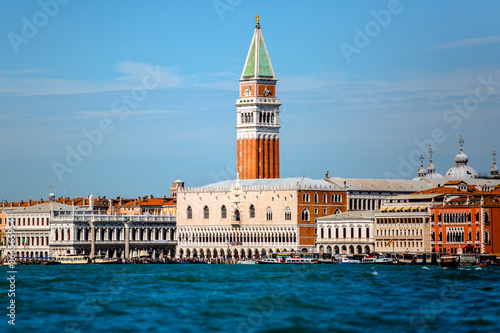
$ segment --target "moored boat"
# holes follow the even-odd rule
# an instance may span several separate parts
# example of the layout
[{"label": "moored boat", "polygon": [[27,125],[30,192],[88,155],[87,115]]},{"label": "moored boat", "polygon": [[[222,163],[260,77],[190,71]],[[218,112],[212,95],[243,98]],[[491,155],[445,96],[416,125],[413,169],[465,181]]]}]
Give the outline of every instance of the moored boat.
[{"label": "moored boat", "polygon": [[361,261],[353,259],[353,258],[346,257],[342,257],[339,261],[336,262],[336,264],[360,264],[361,262]]},{"label": "moored boat", "polygon": [[93,262],[95,264],[117,264],[119,263],[118,259],[105,258],[104,256],[98,256],[100,257],[96,257]]},{"label": "moored boat", "polygon": [[237,264],[241,264],[250,265],[256,264],[258,263],[254,260],[241,260],[237,262]]},{"label": "moored boat", "polygon": [[56,261],[61,264],[88,264],[89,262],[89,257],[85,255],[65,255],[67,256],[62,256],[56,257]]},{"label": "moored boat", "polygon": [[280,264],[282,263],[279,259],[275,258],[264,258],[257,261],[258,264]]},{"label": "moored boat", "polygon": [[386,257],[381,257],[383,258],[379,258],[375,259],[374,264],[395,264],[397,263],[397,259],[396,258]]},{"label": "moored boat", "polygon": [[312,258],[303,258],[297,257],[295,258],[287,258],[285,261],[286,264],[317,264],[320,262],[316,259]]},{"label": "moored boat", "polygon": [[440,267],[443,268],[457,268],[460,266],[459,257],[457,256],[442,256],[440,259]]}]

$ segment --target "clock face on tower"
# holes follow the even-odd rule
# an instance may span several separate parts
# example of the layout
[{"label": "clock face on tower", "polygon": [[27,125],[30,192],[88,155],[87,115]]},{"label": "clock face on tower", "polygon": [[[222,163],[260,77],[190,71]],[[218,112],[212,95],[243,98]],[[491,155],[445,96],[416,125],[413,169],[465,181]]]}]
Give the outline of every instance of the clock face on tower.
[{"label": "clock face on tower", "polygon": [[258,87],[258,96],[269,97],[275,97],[275,86],[273,85],[267,85],[259,84]]}]

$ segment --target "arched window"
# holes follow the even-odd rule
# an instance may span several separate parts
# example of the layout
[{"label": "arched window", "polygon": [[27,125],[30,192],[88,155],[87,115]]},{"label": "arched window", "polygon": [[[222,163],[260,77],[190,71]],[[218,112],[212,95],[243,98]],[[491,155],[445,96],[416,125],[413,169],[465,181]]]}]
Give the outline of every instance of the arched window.
[{"label": "arched window", "polygon": [[304,221],[309,221],[309,213],[308,209],[303,209],[301,213],[301,220]]},{"label": "arched window", "polygon": [[314,195],[314,203],[318,203],[318,195],[316,192]]},{"label": "arched window", "polygon": [[489,232],[488,229],[485,233],[485,243],[488,244],[490,243],[489,238]]},{"label": "arched window", "polygon": [[328,238],[331,239],[331,228],[328,228]]},{"label": "arched window", "polygon": [[270,207],[268,207],[266,213],[266,219],[267,221],[271,221],[272,219],[272,211]]},{"label": "arched window", "polygon": [[323,194],[323,203],[327,203],[327,194],[325,194],[327,193]]},{"label": "arched window", "polygon": [[321,228],[320,231],[320,238],[324,238],[324,228]]},{"label": "arched window", "polygon": [[204,219],[208,219],[209,217],[209,210],[208,206],[205,206],[203,210],[203,217]]},{"label": "arched window", "polygon": [[310,195],[308,193],[304,193],[302,198],[303,202],[309,202],[310,200]]},{"label": "arched window", "polygon": [[287,206],[285,209],[285,220],[289,221],[290,219],[291,221],[291,211],[290,207]]},{"label": "arched window", "polygon": [[192,210],[191,206],[188,206],[186,212],[186,218],[188,219],[192,219]]},{"label": "arched window", "polygon": [[240,220],[240,213],[238,209],[236,209],[234,213],[234,220],[237,222],[241,221]]},{"label": "arched window", "polygon": [[249,210],[249,218],[255,218],[255,208],[253,204],[251,204]]},{"label": "arched window", "polygon": [[221,208],[221,218],[225,219],[226,217],[227,219],[227,210],[225,205],[224,204]]},{"label": "arched window", "polygon": [[342,212],[338,209],[337,208],[334,212],[335,216],[337,214],[339,214]]},{"label": "arched window", "polygon": [[366,228],[366,238],[370,238],[370,229],[368,228]]}]

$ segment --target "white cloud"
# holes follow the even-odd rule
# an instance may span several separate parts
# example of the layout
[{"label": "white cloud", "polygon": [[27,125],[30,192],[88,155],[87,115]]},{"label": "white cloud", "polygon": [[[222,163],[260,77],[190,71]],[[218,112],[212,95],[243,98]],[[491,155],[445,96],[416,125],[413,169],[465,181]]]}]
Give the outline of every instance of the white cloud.
[{"label": "white cloud", "polygon": [[435,46],[430,49],[439,50],[444,49],[461,48],[470,47],[488,44],[496,43],[500,43],[500,36],[492,36],[488,37],[482,37],[467,39],[450,43]]},{"label": "white cloud", "polygon": [[[97,110],[95,111],[79,111],[74,113],[77,118],[106,118],[119,117],[123,115],[117,113],[110,110]],[[173,114],[178,111],[172,110],[162,110],[156,109],[154,110],[132,110],[128,111],[127,116],[128,117],[144,116],[151,115],[164,115]]]},{"label": "white cloud", "polygon": [[174,73],[174,70],[170,68],[146,63],[136,63],[128,61],[117,64],[117,71],[122,75],[110,80],[97,81],[81,80],[72,80],[57,78],[39,77],[27,76],[30,74],[37,74],[41,72],[34,70],[24,70],[12,72],[2,72],[0,75],[0,94],[15,95],[58,95],[77,94],[94,93],[112,91],[125,91],[134,89],[134,87],[143,85],[144,78],[154,73],[156,81],[150,80],[150,84],[155,82],[159,83],[157,88],[168,88],[182,86],[184,81],[181,76]]}]

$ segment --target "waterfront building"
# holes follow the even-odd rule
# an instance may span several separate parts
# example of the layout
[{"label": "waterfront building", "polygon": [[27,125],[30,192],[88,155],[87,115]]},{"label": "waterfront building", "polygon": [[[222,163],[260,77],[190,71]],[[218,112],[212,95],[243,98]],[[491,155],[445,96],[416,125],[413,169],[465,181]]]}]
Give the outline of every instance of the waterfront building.
[{"label": "waterfront building", "polygon": [[5,254],[6,255],[5,251],[6,237],[6,231],[7,223],[6,214],[4,210],[0,210],[0,258],[4,258]]},{"label": "waterfront building", "polygon": [[240,175],[240,179],[275,178],[279,178],[280,173],[279,156],[279,110],[280,102],[276,95],[276,79],[258,19],[257,20],[253,36],[240,80],[240,91],[239,98],[236,102],[237,112],[237,171]]},{"label": "waterfront building", "polygon": [[373,229],[374,211],[349,211],[338,214],[322,217],[317,219],[317,225],[318,231],[316,245],[316,251],[338,254],[361,254],[363,253],[368,254],[374,252],[374,237]]},{"label": "waterfront building", "polygon": [[143,256],[158,257],[162,255],[174,256],[175,252],[176,240],[175,242],[176,222],[174,216],[166,215],[96,215],[89,212],[71,212],[67,214],[60,214],[54,213],[50,220],[50,252],[52,256],[70,254],[104,255],[110,258],[114,257],[128,259]]},{"label": "waterfront building", "polygon": [[333,177],[328,177],[328,172],[326,172],[325,180],[340,187],[345,188],[347,195],[348,204],[347,209],[350,211],[375,211],[380,208],[384,200],[393,196],[404,194],[408,194],[432,188],[430,184],[417,180],[389,179],[357,179]]},{"label": "waterfront building", "polygon": [[470,185],[463,181],[449,181],[442,186],[418,192],[413,194],[396,196],[385,201],[382,206],[375,214],[375,250],[378,252],[405,252],[416,253],[429,252],[433,250],[431,243],[431,210],[434,206],[461,196],[483,193],[481,188]]},{"label": "waterfront building", "polygon": [[421,253],[430,251],[430,214],[429,209],[435,202],[443,199],[444,194],[439,193],[435,194],[419,194],[399,195],[385,201],[383,205],[374,215],[375,252],[400,252]]},{"label": "waterfront building", "polygon": [[314,251],[315,247],[317,218],[346,211],[346,195],[344,189],[324,180],[317,180],[304,177],[300,178],[229,180],[201,187],[180,189],[178,193],[178,214],[177,219],[178,241],[177,255],[183,257],[250,257],[254,255],[263,255],[285,251]]},{"label": "waterfront building", "polygon": [[40,204],[23,207],[7,208],[5,212],[7,221],[12,225],[16,237],[15,250],[17,259],[36,258],[70,254],[102,254],[112,257],[122,257],[129,258],[142,255],[173,255],[175,251],[175,226],[176,220],[174,215],[137,215],[131,216],[99,214],[95,214],[92,205],[94,200],[90,201],[89,207],[79,207],[56,202],[55,194],[51,192],[48,201]]},{"label": "waterfront building", "polygon": [[472,195],[464,195],[431,208],[431,244],[433,252],[445,252],[454,254],[471,253],[475,253],[500,254],[500,190],[498,189],[489,193],[485,193]]}]

